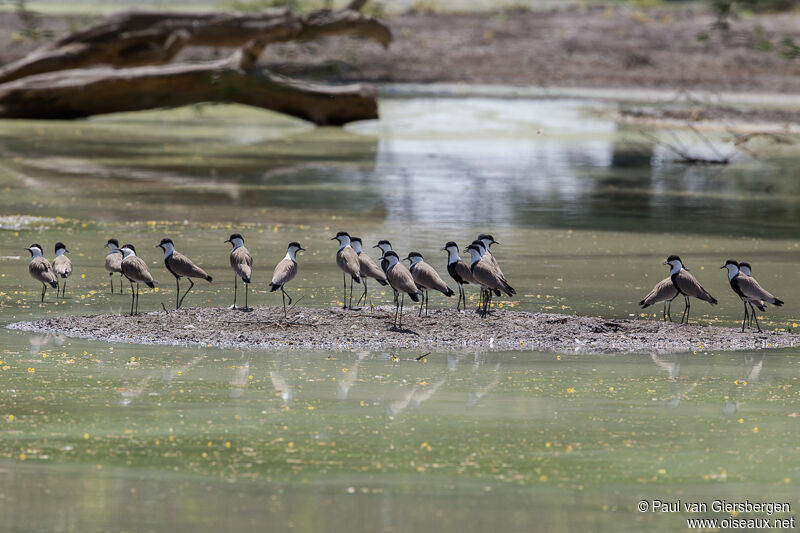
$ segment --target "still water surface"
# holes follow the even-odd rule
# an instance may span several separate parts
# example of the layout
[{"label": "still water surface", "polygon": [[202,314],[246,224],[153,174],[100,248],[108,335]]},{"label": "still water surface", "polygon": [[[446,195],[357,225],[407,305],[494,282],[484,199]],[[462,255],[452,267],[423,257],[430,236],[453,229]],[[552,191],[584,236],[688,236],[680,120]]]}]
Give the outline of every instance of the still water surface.
[{"label": "still water surface", "polygon": [[[559,531],[589,527],[602,531],[683,528],[682,517],[639,514],[634,507],[643,497],[796,500],[799,378],[795,351],[723,354],[703,352],[655,358],[648,355],[595,357],[532,353],[432,354],[419,363],[415,353],[271,353],[113,344],[0,331],[0,530],[214,531],[224,528],[318,531],[538,530]],[[366,244],[388,237],[400,251],[418,250],[443,271],[442,244],[452,238],[465,245],[479,231],[494,232],[503,269],[519,291],[516,308],[621,317],[639,316],[635,302],[667,273],[661,263],[669,253],[679,253],[721,305],[692,307],[699,321],[735,325],[741,310],[719,266],[729,257],[749,259],[760,282],[790,304],[762,320],[768,328],[795,328],[800,290],[791,280],[798,260],[796,150],[764,146],[760,159],[741,156],[731,168],[692,168],[673,163],[666,152],[614,118],[613,106],[586,102],[463,98],[459,99],[389,99],[382,104],[382,120],[341,129],[318,128],[246,108],[215,106],[107,117],[86,122],[0,122],[0,323],[64,313],[123,312],[129,297],[108,294],[103,243],[111,236],[134,243],[161,283],[160,291],[142,294],[142,310],[155,310],[174,301],[174,287],[154,246],[165,235],[208,270],[216,282],[197,286],[187,305],[225,305],[231,297],[226,238],[234,230],[244,234],[257,262],[251,303],[280,303],[265,292],[270,273],[292,239],[307,247],[294,288],[303,305],[334,306],[341,296],[330,236],[342,229],[361,234]],[[38,304],[39,289],[27,275],[25,246],[37,241],[49,252],[57,239],[68,243],[76,267],[65,297]],[[433,306],[455,303],[434,297]]]}]

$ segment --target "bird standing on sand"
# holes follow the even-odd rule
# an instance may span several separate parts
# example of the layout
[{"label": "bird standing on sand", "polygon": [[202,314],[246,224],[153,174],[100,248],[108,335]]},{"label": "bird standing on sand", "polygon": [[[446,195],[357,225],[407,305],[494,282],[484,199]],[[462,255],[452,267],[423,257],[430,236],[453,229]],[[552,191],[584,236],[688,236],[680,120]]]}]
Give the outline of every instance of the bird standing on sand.
[{"label": "bird standing on sand", "polygon": [[[728,269],[728,274],[729,282],[733,291],[741,298],[744,306],[744,315],[742,325],[742,332],[744,332],[746,323],[748,322],[748,304],[752,313],[752,317],[756,323],[758,332],[762,331],[758,322],[755,310],[753,306],[758,307],[762,312],[766,310],[766,304],[769,303],[777,306],[781,306],[785,303],[762,288],[754,278],[743,273],[740,269],[740,264],[733,260],[727,260],[725,264],[719,268]],[[750,271],[749,264],[747,264],[747,271]]]},{"label": "bird standing on sand", "polygon": [[[138,314],[139,292],[139,284],[142,283],[153,289],[158,284],[153,278],[145,261],[138,257],[132,244],[125,244],[121,249],[123,256],[121,266],[123,275],[128,279],[131,285],[131,289],[132,299],[130,316]],[[134,282],[136,285],[134,294]],[[135,304],[135,313],[134,310],[134,302]]]},{"label": "bird standing on sand", "polygon": [[122,272],[121,267],[122,257],[122,253],[119,247],[119,241],[114,238],[110,238],[105,245],[110,250],[105,259],[105,270],[109,273],[109,277],[111,285],[111,292],[114,293],[113,284],[113,277],[114,273],[119,273],[120,277],[120,294],[122,294]]},{"label": "bird standing on sand", "polygon": [[[338,240],[340,245],[336,255],[337,266],[342,270],[343,274],[344,293],[343,296],[343,309],[352,308],[352,300],[353,282],[361,283],[361,268],[358,256],[351,245],[351,239],[348,233],[340,231],[330,240]],[[347,298],[347,276],[351,277],[350,286],[349,306]]]},{"label": "bird standing on sand", "polygon": [[448,252],[448,259],[447,270],[452,279],[457,283],[459,291],[459,299],[457,303],[457,310],[459,310],[462,301],[466,309],[466,303],[463,285],[468,284],[476,284],[474,278],[468,265],[460,258],[457,244],[449,240],[441,250]]},{"label": "bird standing on sand", "polygon": [[248,288],[251,281],[253,262],[252,257],[249,251],[244,245],[244,239],[240,234],[236,233],[230,236],[227,240],[223,241],[231,244],[232,248],[230,255],[230,264],[235,274],[234,293],[234,299],[233,304],[229,309],[236,309],[238,279],[241,278],[245,286],[245,307],[241,310],[249,311],[248,302]]},{"label": "bird standing on sand", "polygon": [[670,311],[672,302],[679,294],[672,281],[671,276],[658,283],[646,297],[638,303],[642,309],[659,302],[664,302],[663,319],[665,322],[668,318],[672,322]]},{"label": "bird standing on sand", "polygon": [[61,241],[55,244],[55,257],[53,263],[53,269],[58,276],[64,280],[61,290],[62,297],[65,297],[65,292],[67,280],[73,271],[72,262],[65,254],[69,252]]},{"label": "bird standing on sand", "polygon": [[709,292],[705,290],[683,264],[680,258],[676,255],[672,255],[662,264],[671,266],[670,277],[675,287],[680,294],[684,296],[685,304],[685,308],[680,322],[683,323],[685,317],[686,324],[689,324],[690,302],[690,298],[693,297],[710,303],[715,306],[718,302]]},{"label": "bird standing on sand", "polygon": [[482,315],[485,317],[488,313],[492,292],[503,292],[509,297],[513,295],[511,288],[505,280],[501,278],[498,272],[494,269],[489,261],[482,260],[480,247],[475,244],[470,244],[466,250],[471,254],[472,260],[470,267],[473,277],[477,283],[481,288],[484,295],[482,299],[483,303]]},{"label": "bird standing on sand", "polygon": [[[490,248],[492,244],[500,244],[499,242],[495,241],[492,235],[486,234],[480,234],[476,239],[482,242],[485,249],[484,258],[488,259],[502,280],[507,282],[506,278],[504,275],[496,258],[492,253]],[[516,294],[516,290],[509,286],[512,294]]]},{"label": "bird standing on sand", "polygon": [[284,317],[287,318],[286,297],[289,301],[290,306],[293,300],[284,289],[284,285],[288,283],[296,277],[298,267],[295,254],[299,251],[305,251],[298,242],[291,242],[288,246],[286,256],[275,267],[272,279],[269,285],[271,293],[280,289],[282,294]]},{"label": "bird standing on sand", "polygon": [[426,317],[428,313],[428,301],[429,297],[428,292],[429,289],[437,290],[446,296],[451,297],[454,293],[442,279],[436,270],[430,265],[424,262],[423,256],[418,252],[411,252],[405,259],[411,262],[409,269],[416,285],[424,290],[423,295],[423,300],[420,305],[419,316],[421,316],[424,303]]},{"label": "bird standing on sand", "polygon": [[351,246],[358,256],[360,267],[360,276],[364,286],[364,290],[356,305],[358,306],[362,300],[367,304],[367,278],[375,279],[380,285],[385,286],[387,282],[385,274],[369,255],[363,253],[362,242],[361,238],[357,237],[351,237]]},{"label": "bird standing on sand", "polygon": [[41,302],[43,303],[48,284],[52,287],[58,289],[58,283],[56,274],[51,264],[47,259],[43,257],[43,250],[39,244],[32,244],[29,248],[24,248],[31,253],[31,258],[28,269],[30,276],[42,283]]},{"label": "bird standing on sand", "polygon": [[[156,247],[164,250],[164,263],[169,272],[175,277],[177,290],[176,293],[176,310],[180,308],[185,298],[194,286],[193,278],[199,278],[211,282],[213,278],[184,255],[176,251],[172,240],[164,237]],[[180,297],[180,286],[179,281],[181,277],[186,277],[191,284],[182,297]]]},{"label": "bird standing on sand", "polygon": [[[417,286],[410,271],[401,263],[398,255],[393,250],[385,253],[383,257],[386,268],[385,270],[388,282],[394,290],[396,296],[395,301],[396,311],[394,319],[394,328],[402,327],[402,311],[405,294],[408,294],[412,301],[418,302],[420,290]],[[400,293],[400,299],[397,298],[397,293]],[[399,317],[399,326],[398,323],[398,315]]]}]

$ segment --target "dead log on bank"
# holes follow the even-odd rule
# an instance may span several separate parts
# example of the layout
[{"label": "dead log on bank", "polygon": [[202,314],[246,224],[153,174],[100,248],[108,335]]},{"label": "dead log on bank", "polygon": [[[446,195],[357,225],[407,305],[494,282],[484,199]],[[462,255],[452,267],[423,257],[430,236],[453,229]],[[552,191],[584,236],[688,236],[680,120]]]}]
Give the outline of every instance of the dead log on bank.
[{"label": "dead log on bank", "polygon": [[[52,45],[38,50],[0,70],[0,110],[0,118],[74,119],[98,114],[178,106],[203,102],[242,103],[291,115],[322,125],[340,125],[351,121],[377,118],[376,91],[363,85],[325,86],[286,78],[253,66],[266,46],[272,43],[296,40],[310,40],[335,35],[349,34],[374,40],[386,47],[392,35],[384,24],[353,9],[339,11],[319,10],[302,16],[283,8],[266,10],[257,14],[227,13],[208,13],[194,14],[130,11],[106,18],[85,30],[67,35]],[[183,47],[190,46],[241,47],[230,58],[200,63],[168,64]],[[366,2],[354,0],[350,6],[358,8]],[[98,64],[108,66],[97,68],[87,68]]]}]

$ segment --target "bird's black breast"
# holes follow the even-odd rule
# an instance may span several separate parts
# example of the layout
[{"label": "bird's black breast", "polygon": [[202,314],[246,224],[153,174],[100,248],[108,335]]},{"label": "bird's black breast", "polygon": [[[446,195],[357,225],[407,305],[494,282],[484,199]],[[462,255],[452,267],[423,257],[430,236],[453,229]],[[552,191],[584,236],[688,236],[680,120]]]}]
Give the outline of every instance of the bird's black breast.
[{"label": "bird's black breast", "polygon": [[164,263],[169,272],[178,280],[181,276],[174,271],[170,265],[170,260],[173,256],[171,255],[164,258]]},{"label": "bird's black breast", "polygon": [[686,294],[680,289],[680,288],[677,283],[677,277],[680,271],[679,272],[670,276],[671,282],[672,280],[673,285],[679,294],[684,295]]},{"label": "bird's black breast", "polygon": [[447,269],[450,276],[458,283],[462,285],[466,283],[463,279],[458,273],[456,268],[458,263],[456,262],[452,262],[447,265]]},{"label": "bird's black breast", "polygon": [[739,275],[735,276],[729,280],[731,287],[741,298],[745,298],[739,286],[738,281],[738,276]]}]

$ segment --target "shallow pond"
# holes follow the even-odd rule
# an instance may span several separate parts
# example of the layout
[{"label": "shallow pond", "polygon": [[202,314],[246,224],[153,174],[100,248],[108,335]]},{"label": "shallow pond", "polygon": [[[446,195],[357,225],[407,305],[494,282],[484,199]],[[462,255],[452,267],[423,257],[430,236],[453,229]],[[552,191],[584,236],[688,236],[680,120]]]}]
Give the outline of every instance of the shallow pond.
[{"label": "shallow pond", "polygon": [[[417,353],[271,353],[153,347],[71,340],[0,330],[0,521],[3,530],[91,530],[212,531],[224,527],[308,530],[577,529],[626,530],[683,528],[685,515],[658,516],[634,511],[641,498],[795,501],[797,478],[798,365],[794,351],[723,354],[703,352],[656,358],[647,355],[596,357],[536,353],[432,354],[416,362]],[[243,233],[257,263],[250,303],[281,303],[265,290],[272,268],[293,239],[310,249],[300,257],[300,275],[288,289],[305,305],[328,306],[342,302],[331,237],[338,229],[357,233],[369,244],[388,237],[402,253],[416,249],[443,272],[443,243],[454,238],[462,246],[483,230],[500,240],[496,253],[519,295],[507,307],[620,317],[640,316],[635,303],[667,272],[661,261],[677,252],[721,304],[692,306],[697,321],[736,326],[742,310],[719,267],[728,257],[750,260],[761,283],[789,303],[761,319],[769,329],[795,329],[800,289],[791,279],[800,243],[795,233],[799,187],[792,173],[799,156],[793,148],[766,147],[758,160],[742,155],[730,168],[688,167],[671,162],[668,153],[614,118],[614,106],[590,102],[469,98],[384,100],[381,121],[338,129],[318,128],[240,107],[206,106],[66,123],[0,122],[0,323],[64,313],[124,312],[129,295],[109,295],[103,244],[111,236],[136,244],[162,286],[141,296],[141,311],[173,305],[175,288],[154,245],[165,235],[216,277],[213,284],[197,284],[186,305],[227,305],[233,296],[225,240],[234,231]],[[27,276],[25,246],[38,241],[50,257],[56,240],[67,242],[76,269],[64,297],[38,302],[40,288]],[[373,290],[374,303],[389,303],[386,291]],[[434,295],[431,306],[455,305]]]}]

